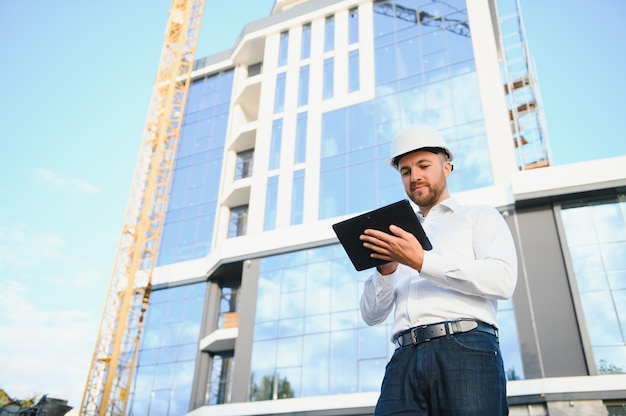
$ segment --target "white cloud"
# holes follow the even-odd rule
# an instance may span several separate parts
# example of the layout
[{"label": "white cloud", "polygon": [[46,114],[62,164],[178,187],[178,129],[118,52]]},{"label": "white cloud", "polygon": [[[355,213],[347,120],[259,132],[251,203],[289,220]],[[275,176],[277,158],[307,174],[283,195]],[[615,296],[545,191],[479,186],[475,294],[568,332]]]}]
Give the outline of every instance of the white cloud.
[{"label": "white cloud", "polygon": [[75,190],[87,193],[96,193],[100,191],[100,189],[94,185],[86,181],[79,179],[67,177],[65,176],[47,169],[40,168],[35,170],[35,181],[47,184],[65,191],[73,191]]},{"label": "white cloud", "polygon": [[0,358],[0,386],[12,397],[22,399],[43,394],[68,401],[69,406],[79,407],[85,385],[97,334],[106,278],[103,274],[84,264],[79,251],[74,250],[58,235],[33,229],[23,224],[0,225]]},{"label": "white cloud", "polygon": [[86,380],[97,329],[96,319],[79,311],[66,310],[54,311],[43,310],[33,300],[33,290],[20,282],[1,280],[0,285],[0,293],[4,293],[0,306],[0,331],[3,335],[0,350],[0,385],[11,397],[23,399],[36,395],[46,394],[51,397],[67,400],[70,406],[79,407]]},{"label": "white cloud", "polygon": [[66,242],[59,236],[54,234],[43,232],[35,232],[23,224],[16,224],[8,226],[0,226],[0,273],[10,268],[29,268],[48,261],[60,260],[64,255],[63,253],[66,248]]}]

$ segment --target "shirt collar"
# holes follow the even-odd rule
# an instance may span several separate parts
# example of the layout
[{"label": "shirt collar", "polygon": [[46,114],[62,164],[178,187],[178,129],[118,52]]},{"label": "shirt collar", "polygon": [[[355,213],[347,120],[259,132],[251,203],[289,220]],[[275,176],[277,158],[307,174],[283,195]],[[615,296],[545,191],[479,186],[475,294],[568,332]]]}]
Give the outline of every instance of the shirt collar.
[{"label": "shirt collar", "polygon": [[[443,213],[447,211],[454,212],[459,208],[461,204],[455,197],[450,197],[446,199],[433,207],[432,207],[429,213],[429,218],[434,213]],[[425,218],[418,209],[417,214],[418,218],[423,224]]]}]

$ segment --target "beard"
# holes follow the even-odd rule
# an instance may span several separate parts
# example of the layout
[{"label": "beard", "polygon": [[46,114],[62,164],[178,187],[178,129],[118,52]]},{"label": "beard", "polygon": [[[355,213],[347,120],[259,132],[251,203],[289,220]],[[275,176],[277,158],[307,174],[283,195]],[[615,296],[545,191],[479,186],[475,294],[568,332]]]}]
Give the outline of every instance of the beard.
[{"label": "beard", "polygon": [[[446,189],[446,183],[445,180],[435,184],[419,182],[421,183],[411,183],[409,188],[406,193],[409,198],[419,207],[431,207],[439,202]],[[419,191],[415,188],[420,187]]]}]

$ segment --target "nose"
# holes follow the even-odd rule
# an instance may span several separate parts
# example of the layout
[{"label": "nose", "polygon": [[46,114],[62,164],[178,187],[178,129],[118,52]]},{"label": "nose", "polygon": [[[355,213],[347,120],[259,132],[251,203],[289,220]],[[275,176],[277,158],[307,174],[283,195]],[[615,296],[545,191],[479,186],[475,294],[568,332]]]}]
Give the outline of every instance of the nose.
[{"label": "nose", "polygon": [[410,178],[411,182],[416,182],[420,180],[422,176],[421,177],[421,173],[419,169],[412,169],[410,174]]}]

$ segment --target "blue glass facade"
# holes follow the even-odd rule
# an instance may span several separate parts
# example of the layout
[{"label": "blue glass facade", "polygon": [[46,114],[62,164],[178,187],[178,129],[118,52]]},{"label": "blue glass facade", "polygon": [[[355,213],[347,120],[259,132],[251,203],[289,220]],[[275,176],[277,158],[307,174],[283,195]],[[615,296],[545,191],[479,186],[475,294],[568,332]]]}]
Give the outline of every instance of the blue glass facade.
[{"label": "blue glass facade", "polygon": [[391,321],[385,325],[369,327],[361,320],[358,305],[362,284],[368,273],[356,274],[340,245],[333,245],[324,247],[284,254],[261,259],[251,372],[250,400],[255,401],[294,397],[301,397],[374,391],[378,388],[387,358],[394,345],[389,342]]},{"label": "blue glass facade", "polygon": [[[392,315],[383,325],[367,326],[360,317],[359,300],[364,281],[372,271],[356,272],[339,244],[278,255],[261,259],[251,362],[250,401],[267,400],[379,391],[385,366],[395,347],[390,341],[391,335]],[[524,378],[511,301],[500,304],[499,319],[502,334],[501,343],[507,374],[511,380]]]},{"label": "blue glass facade", "polygon": [[583,319],[589,332],[594,364],[599,374],[626,373],[626,194],[614,198],[591,201],[581,201],[564,205],[561,213],[582,310]]},{"label": "blue glass facade", "polygon": [[145,317],[145,328],[142,336],[132,394],[129,401],[128,414],[141,415],[180,415],[187,412],[191,393],[194,370],[198,347],[198,340],[203,312],[205,282],[156,291],[151,294],[148,311]]},{"label": "blue glass facade", "polygon": [[180,134],[173,177],[157,260],[157,266],[205,257],[209,254],[216,214],[218,193],[221,177],[217,173],[221,172],[233,81],[233,71],[231,70],[193,81],[189,88],[183,123]]},{"label": "blue glass facade", "polygon": [[493,181],[485,131],[469,29],[462,32],[450,28],[451,24],[468,26],[467,12],[463,2],[458,2],[456,9],[449,3],[430,2],[426,10],[436,5],[443,20],[410,21],[417,6],[415,1],[378,1],[374,6],[374,30],[376,89],[376,99],[323,114],[322,124],[320,204],[320,219],[366,210],[392,202],[403,197],[398,185],[398,177],[385,163],[389,153],[390,138],[404,125],[424,123],[435,126],[441,130],[457,155],[454,173],[448,181],[452,193],[492,185]]}]

